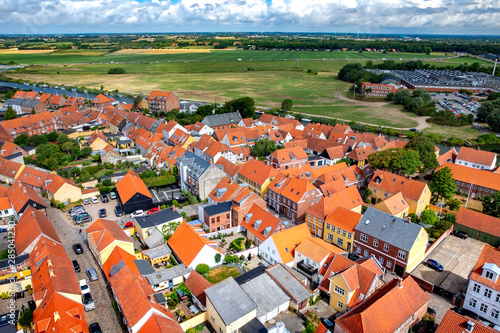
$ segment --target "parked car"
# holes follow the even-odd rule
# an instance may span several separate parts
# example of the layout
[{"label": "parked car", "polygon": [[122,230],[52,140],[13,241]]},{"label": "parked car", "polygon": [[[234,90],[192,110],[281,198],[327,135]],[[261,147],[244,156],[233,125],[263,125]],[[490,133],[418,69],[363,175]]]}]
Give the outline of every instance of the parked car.
[{"label": "parked car", "polygon": [[110,199],[115,200],[117,197],[116,193],[114,192],[110,192],[109,195]]},{"label": "parked car", "polygon": [[133,226],[133,222],[128,221],[130,222],[125,223],[124,228],[134,227]]},{"label": "parked car", "polygon": [[451,308],[451,310],[462,315],[467,316],[476,320],[480,319],[479,318],[479,316],[475,313],[469,310],[459,307],[453,307],[455,308]]},{"label": "parked car", "polygon": [[73,246],[72,246],[75,253],[76,254],[81,254],[83,253],[83,249],[80,243],[75,243],[77,244],[73,244]]},{"label": "parked car", "polygon": [[84,198],[82,201],[84,205],[86,205],[90,204],[90,202],[89,198]]},{"label": "parked car", "polygon": [[84,217],[89,216],[90,216],[87,212],[83,212],[78,214],[74,216],[73,217],[73,221],[76,221]]},{"label": "parked car", "polygon": [[98,201],[97,196],[96,198],[95,196],[91,198],[92,205],[93,204],[98,204],[99,203],[99,199]]},{"label": "parked car", "polygon": [[88,268],[86,271],[87,274],[90,280],[90,281],[94,281],[98,280],[98,276],[96,270],[93,268]]},{"label": "parked car", "polygon": [[140,217],[145,215],[143,210],[137,210],[130,215],[132,217],[130,218]]},{"label": "parked car", "polygon": [[452,234],[453,235],[457,237],[462,239],[466,239],[468,238],[468,234],[466,232],[462,231],[453,231]]},{"label": "parked car", "polygon": [[102,331],[99,324],[96,322],[89,325],[89,332],[92,333],[102,333]]},{"label": "parked car", "polygon": [[88,293],[90,293],[90,289],[85,279],[81,279],[83,280],[79,280],[79,283],[82,295]]},{"label": "parked car", "polygon": [[80,268],[79,264],[77,260],[72,260],[72,262],[75,272],[78,273],[80,272]]},{"label": "parked car", "polygon": [[101,196],[101,200],[104,204],[105,203],[109,202],[109,200],[106,194],[104,193],[102,193]]},{"label": "parked car", "polygon": [[81,224],[85,223],[92,222],[92,217],[90,216],[84,216],[74,222],[77,224]]},{"label": "parked car", "polygon": [[149,209],[147,213],[148,215],[158,212],[160,209],[158,207],[155,207],[151,208],[150,211]]},{"label": "parked car", "polygon": [[433,259],[429,259],[425,262],[427,266],[436,270],[440,272],[444,271],[442,270],[444,269],[442,265],[437,262],[437,261]]},{"label": "parked car", "polygon": [[80,209],[84,209],[85,208],[81,205],[78,205],[74,207],[67,212],[71,214],[73,211]]},{"label": "parked car", "polygon": [[85,212],[85,209],[83,208],[79,208],[75,210],[73,210],[70,212],[70,216],[73,217]]},{"label": "parked car", "polygon": [[115,206],[114,212],[115,212],[116,217],[120,217],[123,216],[123,211],[120,206]]},{"label": "parked car", "polygon": [[102,218],[107,217],[106,210],[107,209],[102,208],[104,209],[100,209],[99,212],[99,218]]},{"label": "parked car", "polygon": [[89,293],[83,294],[82,297],[82,302],[84,306],[85,311],[90,311],[95,309],[95,305],[91,295],[90,292]]}]

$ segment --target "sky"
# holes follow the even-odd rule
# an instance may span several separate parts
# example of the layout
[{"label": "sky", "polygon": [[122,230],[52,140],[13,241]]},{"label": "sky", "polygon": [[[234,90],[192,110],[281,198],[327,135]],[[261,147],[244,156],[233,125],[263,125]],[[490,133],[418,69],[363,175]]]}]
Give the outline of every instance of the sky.
[{"label": "sky", "polygon": [[376,34],[381,33],[406,34],[450,34],[473,35],[500,35],[500,0],[0,0],[0,33],[17,34],[108,33],[140,33],[149,32],[166,33],[189,32],[307,32]]}]

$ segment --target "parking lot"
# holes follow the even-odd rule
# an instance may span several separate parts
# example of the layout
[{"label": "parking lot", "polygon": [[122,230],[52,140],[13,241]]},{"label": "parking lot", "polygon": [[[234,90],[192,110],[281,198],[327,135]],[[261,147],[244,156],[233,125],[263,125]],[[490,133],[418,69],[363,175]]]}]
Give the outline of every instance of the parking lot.
[{"label": "parking lot", "polygon": [[458,114],[476,114],[479,107],[479,103],[468,100],[461,94],[447,93],[449,94],[440,93],[442,94],[433,94],[432,98],[436,101],[436,109],[440,111],[441,110],[448,109],[452,112]]},{"label": "parking lot", "polygon": [[[445,238],[426,258],[411,274],[416,277],[448,292],[455,295],[466,291],[469,275],[475,265],[484,246],[484,243],[474,239],[468,238],[464,240],[451,235]],[[434,259],[443,266],[443,271],[439,272],[423,264],[428,259]]]},{"label": "parking lot", "polygon": [[[99,210],[103,208],[106,209],[107,219],[113,220],[117,221],[122,228],[127,221],[132,221],[129,215],[124,215],[120,217],[116,217],[114,210],[115,206],[119,204],[118,199],[112,200],[108,196],[108,202],[104,204],[101,200],[100,196],[98,196],[99,203],[95,204],[91,203],[87,205],[83,205],[87,213],[92,217],[92,221],[96,221],[99,217]],[[68,222],[74,223],[68,213],[66,215]],[[84,228],[93,222],[83,224],[81,227]]]}]

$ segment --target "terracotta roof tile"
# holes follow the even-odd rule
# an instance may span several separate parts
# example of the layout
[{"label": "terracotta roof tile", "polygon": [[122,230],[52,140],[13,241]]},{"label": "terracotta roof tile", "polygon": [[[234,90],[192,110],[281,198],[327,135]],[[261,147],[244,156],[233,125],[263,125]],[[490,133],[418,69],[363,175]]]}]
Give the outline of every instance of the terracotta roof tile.
[{"label": "terracotta roof tile", "polygon": [[483,165],[492,165],[496,157],[496,153],[492,152],[484,151],[471,148],[463,146],[465,147],[461,147],[456,158],[457,159]]},{"label": "terracotta roof tile", "polygon": [[213,285],[208,281],[200,274],[195,271],[192,271],[187,279],[186,278],[185,284],[186,286],[196,298],[206,307],[206,299],[205,290]]},{"label": "terracotta roof tile", "polygon": [[497,281],[491,280],[482,275],[483,271],[483,266],[486,264],[493,264],[500,267],[500,250],[497,249],[488,244],[485,244],[475,266],[470,275],[470,280],[476,281],[493,289],[500,292],[500,279],[497,279]]},{"label": "terracotta roof tile", "polygon": [[305,239],[297,246],[295,250],[301,253],[307,257],[319,263],[328,258],[332,254],[346,254],[346,251],[331,244],[327,242],[320,238],[311,238],[313,237]]},{"label": "terracotta roof tile", "polygon": [[240,224],[249,232],[255,236],[262,241],[264,241],[275,233],[277,227],[282,223],[280,219],[272,214],[268,211],[256,204],[253,204]]},{"label": "terracotta roof tile", "polygon": [[404,198],[408,198],[413,200],[418,201],[424,190],[428,190],[426,183],[411,179],[384,171],[381,170],[377,170],[370,181],[369,186],[370,187],[391,193],[395,193],[402,192]]},{"label": "terracotta roof tile", "polygon": [[233,177],[237,174],[240,169],[240,165],[237,165],[231,162],[225,158],[223,157],[218,157],[220,158],[216,160],[218,161],[213,164],[217,165],[221,165],[223,167],[223,171],[231,177]]},{"label": "terracotta roof tile", "polygon": [[120,241],[129,243],[133,243],[131,240],[119,225],[114,221],[109,220],[105,219],[98,219],[86,228],[86,233],[94,240],[94,244],[96,245],[97,250],[101,252],[105,249],[115,241]]},{"label": "terracotta roof tile", "polygon": [[[380,202],[373,206],[373,208],[387,212],[395,216],[399,214],[406,209],[409,208],[409,205],[404,198],[402,192],[399,192],[395,194]],[[383,207],[387,208],[384,210]]]},{"label": "terracotta roof tile", "polygon": [[43,305],[37,307],[33,314],[33,320],[36,332],[70,333],[88,333],[84,307],[81,303],[73,301],[65,296],[56,293],[48,300],[44,300]]},{"label": "terracotta roof tile", "polygon": [[20,214],[21,210],[29,200],[34,201],[40,208],[45,208],[43,201],[33,188],[23,184],[17,180],[6,193],[7,196],[11,202],[16,212]]},{"label": "terracotta roof tile", "polygon": [[359,222],[362,216],[363,215],[343,207],[336,207],[327,217],[325,222],[331,224],[349,232],[354,232],[355,227]]},{"label": "terracotta roof tile", "polygon": [[51,221],[47,218],[45,214],[29,206],[25,211],[19,220],[19,221],[15,227],[15,244],[18,255],[19,254],[23,253],[33,242],[41,236],[44,236],[59,243],[62,243]]},{"label": "terracotta roof tile", "polygon": [[147,197],[152,198],[152,197],[145,184],[133,170],[129,170],[125,176],[121,180],[116,183],[116,188],[118,193],[120,197],[121,202],[124,203],[128,202],[137,192]]},{"label": "terracotta roof tile", "polygon": [[280,256],[283,263],[288,263],[292,261],[294,256],[295,248],[303,241],[308,238],[312,237],[308,227],[306,223],[301,224],[271,236]]},{"label": "terracotta roof tile", "polygon": [[115,247],[106,261],[102,266],[102,268],[108,280],[111,276],[109,272],[121,262],[123,262],[125,266],[133,270],[137,273],[140,273],[134,262],[137,258],[133,255],[125,251],[120,246]]},{"label": "terracotta roof tile", "polygon": [[358,190],[355,186],[351,186],[340,192],[334,193],[329,196],[323,198],[317,203],[307,210],[307,213],[319,218],[322,220],[336,208],[339,207],[343,207],[349,209],[353,209],[359,207],[363,202]]},{"label": "terracotta roof tile", "polygon": [[244,164],[243,164],[238,173],[243,176],[261,186],[265,183],[266,180],[272,178],[276,177],[279,173],[277,170],[270,166],[266,166],[266,164],[258,160],[254,159],[251,159]]},{"label": "terracotta roof tile", "polygon": [[477,333],[498,333],[498,331],[493,328],[489,327],[481,322],[472,318],[465,316],[459,314],[449,309],[446,313],[435,333],[463,333],[467,332],[468,322],[474,323],[474,326],[472,332]]},{"label": "terracotta roof tile", "polygon": [[454,180],[470,184],[471,183],[476,186],[484,187],[500,191],[500,174],[496,173],[486,170],[482,170],[468,167],[456,164],[449,163],[445,163],[436,170],[446,167],[450,168]]}]

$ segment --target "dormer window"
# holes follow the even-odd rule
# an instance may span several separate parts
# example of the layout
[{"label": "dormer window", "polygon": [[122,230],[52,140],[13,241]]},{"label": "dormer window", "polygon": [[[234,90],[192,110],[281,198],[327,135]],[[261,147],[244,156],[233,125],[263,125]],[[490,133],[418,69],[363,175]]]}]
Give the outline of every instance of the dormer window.
[{"label": "dormer window", "polygon": [[486,278],[491,279],[489,280],[493,280],[494,274],[491,272],[488,271],[486,272],[485,273]]},{"label": "dormer window", "polygon": [[482,275],[488,279],[494,281],[496,284],[499,274],[500,276],[500,269],[496,264],[490,263],[485,263],[482,268],[483,268]]}]

